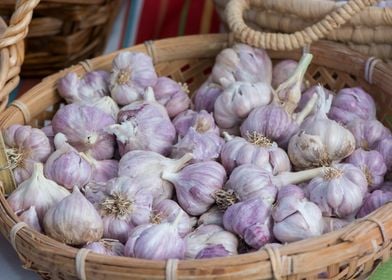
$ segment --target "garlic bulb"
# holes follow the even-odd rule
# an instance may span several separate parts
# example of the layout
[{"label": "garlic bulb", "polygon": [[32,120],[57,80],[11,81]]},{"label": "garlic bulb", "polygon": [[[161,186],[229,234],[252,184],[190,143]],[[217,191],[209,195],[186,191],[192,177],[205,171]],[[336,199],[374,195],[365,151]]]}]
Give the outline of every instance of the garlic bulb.
[{"label": "garlic bulb", "polygon": [[54,181],[60,185],[68,189],[72,189],[75,185],[81,187],[87,184],[90,180],[92,172],[92,168],[89,163],[84,157],[71,146],[65,142],[64,135],[60,133],[55,136],[55,141],[56,151],[50,155],[44,167],[44,173],[46,177]]},{"label": "garlic bulb", "polygon": [[329,99],[325,100],[325,94],[322,88],[318,86],[318,111],[312,116],[302,123],[300,131],[290,139],[288,147],[288,153],[291,161],[294,166],[299,169],[327,165],[327,166],[340,161],[351,154],[355,149],[355,140],[353,134],[348,130],[334,121],[327,118],[327,113],[330,107],[331,100]]},{"label": "garlic bulb", "polygon": [[213,112],[214,110],[214,106],[215,102],[218,97],[223,91],[223,86],[217,83],[212,82],[212,81],[211,77],[209,77],[194,94],[194,101],[195,109],[196,111],[200,111],[204,110],[208,112]]},{"label": "garlic bulb", "polygon": [[171,157],[175,158],[179,158],[188,153],[192,153],[193,157],[193,162],[205,161],[210,160],[214,160],[218,158],[220,154],[224,140],[220,137],[216,133],[212,132],[201,133],[197,132],[195,128],[190,127],[186,135],[178,140],[177,144],[173,146],[172,150]]},{"label": "garlic bulb", "polygon": [[81,104],[94,107],[99,109],[103,111],[105,113],[109,115],[115,120],[116,120],[120,109],[119,108],[117,104],[112,98],[108,96],[105,96],[100,98],[93,101],[89,101],[81,102],[79,103]]},{"label": "garlic bulb", "polygon": [[230,206],[226,211],[223,218],[224,226],[225,229],[236,234],[246,242],[250,246],[253,248],[258,249],[267,243],[271,242],[273,239],[271,226],[271,206],[266,204],[260,198],[253,198],[248,200],[236,203]]},{"label": "garlic bulb", "polygon": [[223,257],[230,256],[230,252],[226,250],[226,248],[221,244],[217,244],[219,245],[208,245],[201,250],[199,252],[195,257],[195,259],[201,259],[210,258]]},{"label": "garlic bulb", "polygon": [[177,220],[172,223],[166,222],[167,223],[142,225],[134,229],[130,234],[130,236],[125,246],[125,256],[132,257],[157,260],[178,259],[183,259],[185,252],[185,243],[178,233],[176,224]]},{"label": "garlic bulb", "polygon": [[[103,236],[106,238],[111,238],[116,239],[123,243],[127,242],[129,231],[139,225],[149,223],[152,212],[152,207],[153,195],[131,179],[126,177],[118,177],[110,180],[104,184],[99,184],[95,186],[91,184],[87,187],[93,190],[86,190],[91,193],[85,196],[92,201],[101,215],[103,222]],[[91,199],[92,194],[95,198]],[[94,195],[91,191],[96,192]]]},{"label": "garlic bulb", "polygon": [[54,133],[63,133],[67,138],[69,143],[79,151],[89,154],[99,160],[112,158],[114,153],[114,137],[105,131],[107,127],[115,123],[115,120],[109,115],[97,108],[89,106],[76,104],[69,104],[59,109],[54,116],[52,120],[52,125]]},{"label": "garlic bulb", "polygon": [[237,254],[238,239],[235,235],[230,232],[226,231],[221,227],[217,225],[202,225],[192,232],[188,234],[185,238],[186,245],[185,258],[188,259],[193,259],[204,249],[208,246],[215,245],[221,245],[228,252],[227,256]]},{"label": "garlic bulb", "polygon": [[43,218],[48,209],[56,204],[69,195],[69,192],[64,188],[58,185],[54,182],[44,177],[42,163],[37,162],[33,164],[33,171],[31,177],[21,183],[17,189],[16,189],[8,196],[7,201],[11,208],[16,212],[23,211],[33,206],[34,206],[40,220]]},{"label": "garlic bulb", "polygon": [[375,151],[376,149],[379,153],[380,152],[384,159],[388,171],[392,171],[392,136],[389,136],[375,143]]},{"label": "garlic bulb", "polygon": [[53,129],[51,124],[50,124],[41,128],[41,131],[48,137],[51,149],[51,154],[55,149],[54,143],[54,139],[55,133],[54,135]]},{"label": "garlic bulb", "polygon": [[314,95],[316,95],[316,98],[318,94],[317,91],[317,87],[320,86],[322,87],[325,97],[325,99],[332,99],[332,103],[333,102],[334,94],[334,92],[320,85],[314,85],[301,94],[301,98],[295,111],[297,113],[302,111]]},{"label": "garlic bulb", "polygon": [[71,245],[83,245],[89,242],[97,241],[101,239],[103,232],[103,223],[101,218],[93,206],[81,193],[78,187],[74,187],[72,194],[68,196],[52,207],[47,211],[43,220],[44,229],[46,234],[56,240]]},{"label": "garlic bulb", "polygon": [[116,160],[103,160],[99,161],[88,155],[81,153],[82,158],[88,162],[92,168],[90,180],[94,182],[106,182],[111,179],[117,177],[118,171],[119,162]]},{"label": "garlic bulb", "polygon": [[322,219],[324,224],[324,228],[323,233],[326,233],[342,229],[343,228],[350,223],[350,220],[340,219],[339,218],[323,217]]},{"label": "garlic bulb", "polygon": [[305,189],[309,200],[317,204],[321,210],[324,216],[344,218],[354,216],[361,206],[366,192],[367,192],[367,181],[365,176],[360,169],[350,164],[337,164],[331,167],[324,167],[324,176],[317,177],[311,180]]},{"label": "garlic bulb", "polygon": [[193,227],[196,223],[197,219],[195,217],[191,217],[174,201],[169,199],[165,199],[153,205],[153,214],[151,218],[151,223],[158,224],[168,222],[173,222],[179,215],[177,226],[178,232],[181,237],[183,237],[192,231]]},{"label": "garlic bulb", "polygon": [[37,231],[42,233],[42,228],[41,228],[37,212],[36,211],[35,206],[32,206],[29,208],[21,214],[19,215],[19,219],[27,224],[33,229]]},{"label": "garlic bulb", "polygon": [[213,132],[219,136],[219,129],[216,125],[212,114],[204,110],[197,112],[190,110],[188,110],[183,112],[176,116],[173,120],[173,124],[179,137],[183,137],[187,134],[188,130],[192,127],[199,133],[204,133]]},{"label": "garlic bulb", "polygon": [[143,93],[146,88],[154,85],[157,81],[157,75],[151,58],[143,53],[131,52],[124,51],[119,53],[114,59],[112,65],[112,70],[110,78],[110,89],[112,98],[120,105],[127,105],[134,101],[141,99]]},{"label": "garlic bulb", "polygon": [[216,56],[215,63],[212,70],[211,77],[212,81],[219,84],[221,82],[221,78],[224,78],[230,82],[241,81],[253,83],[262,82],[269,84],[271,84],[272,76],[272,63],[266,51],[262,49],[252,47],[248,45],[238,43],[229,48],[223,50]]},{"label": "garlic bulb", "polygon": [[92,251],[95,253],[100,254],[111,256],[124,256],[124,251],[125,247],[122,243],[117,240],[111,239],[102,239],[100,240],[95,242],[89,243],[83,247]]},{"label": "garlic bulb", "polygon": [[160,200],[172,197],[173,191],[173,185],[169,182],[163,179],[161,175],[166,171],[169,172],[176,172],[183,168],[192,158],[192,155],[188,154],[179,159],[169,159],[155,152],[137,150],[126,153],[121,159],[119,163],[119,169],[118,176],[126,176],[131,178],[141,186],[149,190],[153,193],[155,202]]},{"label": "garlic bulb", "polygon": [[276,143],[269,141],[267,138],[257,134],[258,133],[248,134],[247,137],[248,141],[240,137],[233,137],[228,134],[229,133],[223,132],[224,137],[227,142],[223,145],[221,153],[221,161],[227,172],[230,173],[234,168],[243,164],[251,163],[260,168],[268,170],[275,175],[282,172],[290,171],[291,165],[288,156],[284,150],[278,147]]},{"label": "garlic bulb", "polygon": [[224,190],[220,190],[215,193],[216,202],[221,209],[225,209],[237,201],[245,201],[253,198],[257,198],[263,201],[267,205],[272,205],[275,201],[277,192],[281,187],[306,181],[311,179],[321,174],[322,174],[322,168],[318,168],[297,172],[284,172],[274,177],[268,170],[264,170],[252,164],[244,164],[234,169],[224,187]]},{"label": "garlic bulb", "polygon": [[[273,233],[276,238],[283,243],[296,241],[321,235],[324,228],[321,211],[316,204],[308,201],[304,196],[301,198],[293,196],[288,192],[283,197],[281,194],[272,212],[272,216],[274,220]],[[298,190],[297,192],[302,191],[299,187]]]},{"label": "garlic bulb", "polygon": [[159,77],[156,83],[153,88],[155,95],[156,100],[165,107],[167,111],[170,118],[172,118],[176,116],[180,113],[188,109],[190,105],[191,101],[188,95],[189,94],[189,90],[186,83],[182,84],[175,81],[169,78],[165,77]]},{"label": "garlic bulb", "polygon": [[200,216],[197,223],[199,226],[202,225],[208,225],[212,224],[220,226],[223,226],[223,219],[224,211],[220,209],[216,206],[213,206],[206,212]]},{"label": "garlic bulb", "polygon": [[223,167],[219,163],[212,161],[206,161],[188,165],[178,172],[163,171],[162,178],[172,183],[175,187],[177,198],[180,205],[188,214],[196,216],[205,213],[215,202],[213,195],[217,190],[221,189],[226,179],[226,173]]},{"label": "garlic bulb", "polygon": [[347,124],[347,129],[351,131],[355,138],[356,144],[356,148],[362,148],[365,150],[374,149],[378,141],[380,141],[387,137],[391,137],[391,133],[388,128],[385,127],[382,123],[377,120],[362,120],[358,118]]},{"label": "garlic bulb", "polygon": [[119,145],[119,151],[121,156],[130,151],[135,150],[147,150],[156,152],[165,155],[169,155],[171,151],[171,147],[176,137],[176,131],[167,114],[166,110],[163,106],[156,102],[152,88],[148,87],[144,95],[144,101],[140,101],[134,102],[122,108],[118,115],[119,124],[115,124],[108,127],[105,131],[115,134]]},{"label": "garlic bulb", "polygon": [[31,126],[13,125],[3,131],[4,142],[6,147],[6,152],[10,167],[12,170],[16,183],[19,184],[30,177],[33,171],[33,166],[35,162],[45,162],[51,153],[50,141],[43,131],[39,129],[33,128]]},{"label": "garlic bulb", "polygon": [[366,151],[360,148],[352,153],[346,160],[346,162],[352,164],[357,167],[360,168],[365,175],[370,188],[368,189],[372,190],[374,189],[383,183],[385,174],[386,174],[387,168],[385,164],[383,156],[377,151]]},{"label": "garlic bulb", "polygon": [[328,113],[329,118],[343,124],[347,124],[355,119],[370,120],[376,119],[376,107],[373,98],[360,87],[355,87],[353,88],[347,88],[341,89],[333,100],[330,112]]},{"label": "garlic bulb", "polygon": [[272,80],[271,84],[273,88],[277,88],[278,86],[290,78],[290,77],[295,71],[298,66],[298,62],[288,59],[287,60],[283,60],[276,64],[273,68],[272,76]]},{"label": "garlic bulb", "polygon": [[64,98],[67,103],[90,102],[94,101],[100,98],[109,94],[109,78],[110,74],[105,71],[100,70],[98,71],[93,71],[89,72],[83,77],[78,76],[76,73],[72,72],[67,73],[63,78],[59,79],[57,86],[58,91],[60,96]]},{"label": "garlic bulb", "polygon": [[364,200],[363,204],[357,214],[357,218],[361,218],[366,216],[382,206],[391,201],[392,201],[392,192],[380,190],[375,190],[375,191],[367,195]]},{"label": "garlic bulb", "polygon": [[214,117],[219,127],[225,129],[232,128],[240,125],[243,121],[253,109],[259,106],[266,105],[270,103],[272,99],[271,87],[267,84],[263,83],[256,83],[252,84],[248,82],[234,82],[234,83],[227,85],[225,90],[217,97],[214,107]]}]

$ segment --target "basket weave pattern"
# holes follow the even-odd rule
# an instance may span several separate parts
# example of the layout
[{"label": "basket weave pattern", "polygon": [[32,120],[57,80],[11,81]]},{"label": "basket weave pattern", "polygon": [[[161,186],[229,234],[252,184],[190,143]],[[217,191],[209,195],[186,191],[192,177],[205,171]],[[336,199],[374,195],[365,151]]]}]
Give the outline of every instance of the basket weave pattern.
[{"label": "basket weave pattern", "polygon": [[[320,275],[328,275],[329,279],[351,279],[356,276],[366,276],[379,261],[385,261],[390,257],[392,230],[392,202],[379,209],[364,219],[359,220],[340,230],[319,237],[292,243],[279,248],[268,248],[244,255],[206,260],[188,260],[176,262],[154,261],[120,257],[110,257],[89,253],[81,265],[85,268],[85,275],[78,274],[76,267],[76,257],[81,251],[53,240],[28,228],[22,228],[15,236],[14,242],[16,250],[25,266],[38,272],[47,279],[74,279],[86,277],[85,279],[201,279],[316,279]],[[382,61],[376,64],[372,72],[372,84],[363,79],[368,59],[364,56],[330,42],[322,42],[312,45],[310,51],[315,56],[307,77],[311,84],[320,83],[332,89],[337,90],[343,87],[360,85],[373,94],[379,107],[379,116],[385,123],[392,114],[392,71]],[[214,57],[224,48],[230,45],[230,36],[224,34],[181,37],[157,41],[153,43],[133,47],[128,50],[145,52],[152,56],[159,74],[169,76],[181,82],[188,82],[192,92],[205,80],[214,61]],[[5,127],[17,123],[21,124],[28,123],[40,127],[45,121],[50,119],[62,101],[56,92],[56,82],[68,72],[72,71],[82,75],[86,70],[97,69],[109,69],[115,53],[93,59],[49,77],[32,89],[18,101],[26,106],[25,112],[18,106],[11,106],[0,115],[0,126]],[[19,221],[6,202],[5,197],[12,189],[12,184],[7,178],[8,170],[0,172],[3,190],[0,196],[0,232],[9,239],[11,230]],[[301,58],[301,51],[293,51],[287,52],[271,51],[270,55],[275,61],[286,58],[297,59]],[[0,163],[3,167],[7,160],[0,155]]]},{"label": "basket weave pattern", "polygon": [[[29,33],[26,40],[26,47],[27,51],[23,68],[23,75],[42,77],[63,69],[82,60],[100,55],[105,47],[106,40],[110,32],[112,23],[117,12],[121,0],[42,0],[34,11],[34,17],[31,23]],[[0,16],[9,16],[14,9],[16,0],[0,0]]]}]

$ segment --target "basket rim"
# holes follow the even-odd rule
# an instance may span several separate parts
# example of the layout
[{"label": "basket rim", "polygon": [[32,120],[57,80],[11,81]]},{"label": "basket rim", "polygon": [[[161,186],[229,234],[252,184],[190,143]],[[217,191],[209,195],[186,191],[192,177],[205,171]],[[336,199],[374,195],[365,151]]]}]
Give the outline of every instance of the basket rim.
[{"label": "basket rim", "polygon": [[[343,229],[285,245],[279,248],[279,254],[294,258],[303,254],[310,254],[309,248],[320,243],[319,247],[335,245],[353,249],[347,251],[347,256],[352,256],[368,249],[370,244],[363,245],[364,240],[368,240],[368,235],[373,234],[372,239],[376,240],[377,244],[386,244],[392,240],[383,240],[382,230],[373,220],[381,221],[387,233],[392,237],[392,203],[388,203],[375,211],[365,218],[357,220]],[[138,45],[95,58],[71,67],[50,76],[24,94],[18,101],[28,105],[29,98],[39,98],[36,94],[44,88],[55,86],[57,80],[69,72],[74,72],[81,74],[92,69],[97,69],[106,61],[113,58],[117,53],[128,50],[144,52],[152,56],[155,64],[164,61],[171,61],[171,57],[165,58],[162,49],[179,45],[180,41],[185,44],[189,39],[192,43],[199,42],[196,47],[201,48],[209,45],[216,49],[226,47],[232,43],[232,36],[228,34],[210,34],[208,35],[194,35],[170,38]],[[275,274],[270,266],[270,253],[265,249],[256,252],[222,258],[198,260],[179,260],[178,269],[191,269],[195,267],[207,267],[212,268],[223,264],[237,266],[254,263],[260,263],[265,261],[269,264],[262,267],[267,269],[266,273]],[[50,238],[43,234],[38,233],[29,228],[23,228],[17,233],[15,250],[24,242],[33,246],[38,244],[40,248],[34,248],[43,254],[48,253],[55,249],[61,249],[56,251],[56,255],[70,259],[74,259],[79,250]],[[116,264],[129,267],[142,266],[149,269],[165,270],[166,261],[149,260],[126,257],[118,257],[104,256],[94,253],[87,256],[86,267],[91,264],[110,265]],[[363,76],[368,58],[347,48],[332,42],[321,41],[311,46],[310,50],[316,50],[327,55],[340,54],[349,55],[348,59],[361,65],[361,69],[353,69],[352,65],[341,65],[349,72]],[[0,224],[5,224],[4,228],[0,228],[0,232],[10,241],[9,233],[14,225],[20,221],[9,207],[4,195],[0,190]],[[392,88],[392,80],[382,84],[382,78],[386,76],[392,77],[392,70],[384,62],[380,62],[375,65],[373,81],[375,85],[384,88]],[[23,121],[27,118],[19,108],[11,105],[0,116],[0,127],[10,126],[9,116],[18,115],[14,122]],[[287,52],[277,51],[268,52],[273,58],[297,58],[301,56],[301,50]],[[367,227],[367,235],[361,234],[353,237],[350,234],[365,226]],[[295,272],[295,268],[286,263],[287,273]],[[176,56],[181,58],[187,50],[178,50]],[[210,57],[213,52],[207,51],[206,57]],[[350,236],[349,240],[344,240],[344,236]],[[206,50],[197,50],[201,53]],[[58,96],[53,98],[60,100]]]}]

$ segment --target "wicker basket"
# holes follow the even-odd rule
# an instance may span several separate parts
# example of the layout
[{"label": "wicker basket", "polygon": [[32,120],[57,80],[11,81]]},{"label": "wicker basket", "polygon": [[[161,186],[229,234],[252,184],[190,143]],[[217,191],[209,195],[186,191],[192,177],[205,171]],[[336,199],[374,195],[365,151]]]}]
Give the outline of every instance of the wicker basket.
[{"label": "wicker basket", "polygon": [[[250,0],[251,8],[245,11],[244,16],[246,23],[254,29],[275,32],[292,33],[303,29],[314,24],[314,23],[323,18],[342,5],[338,2],[327,0]],[[378,57],[384,59],[392,59],[392,8],[385,8],[371,7],[357,15],[338,29],[325,34],[326,39],[343,43],[360,52],[366,55]],[[215,0],[216,8],[222,20],[227,23],[227,17],[225,13],[225,8],[230,0]],[[339,22],[339,25],[344,23]]]},{"label": "wicker basket", "polygon": [[19,1],[15,11],[10,20],[10,24],[9,28],[0,16],[0,111],[3,111],[7,104],[10,92],[18,85],[20,79],[19,76],[21,66],[24,60],[24,46],[23,39],[26,35],[28,30],[28,25],[30,22],[32,15],[32,11],[40,0],[22,0],[24,1]]},{"label": "wicker basket", "polygon": [[[364,219],[356,221],[342,230],[330,233],[323,236],[289,244],[279,248],[266,248],[254,253],[230,257],[205,260],[165,261],[154,261],[121,257],[108,257],[69,247],[23,226],[8,205],[4,197],[14,188],[10,170],[4,170],[0,173],[4,191],[0,195],[0,231],[11,242],[18,253],[25,267],[36,271],[48,279],[109,279],[114,280],[137,279],[315,279],[322,273],[330,279],[351,279],[355,276],[368,274],[380,260],[384,261],[390,258],[392,229],[392,204],[387,204]],[[335,90],[349,86],[360,85],[373,94],[378,106],[378,117],[385,122],[392,114],[392,70],[383,63],[375,61],[331,42],[320,42],[312,45],[310,51],[315,55],[307,77],[311,84],[320,83]],[[170,76],[180,82],[188,82],[192,92],[205,80],[218,52],[231,44],[233,38],[224,33],[217,35],[200,35],[161,40],[133,47],[128,50],[148,53],[153,58],[158,74]],[[117,53],[114,53],[87,61],[47,78],[24,95],[18,101],[18,106],[10,106],[0,116],[0,127],[7,127],[12,124],[21,124],[28,123],[38,127],[53,116],[61,101],[56,91],[56,81],[68,72],[73,71],[81,75],[91,69],[110,69],[112,60]],[[286,58],[299,59],[302,51],[274,51],[268,52],[274,60]],[[5,166],[7,161],[1,148],[0,165]]]},{"label": "wicker basket", "polygon": [[[23,76],[28,76],[43,77],[70,66],[82,60],[100,55],[105,47],[106,41],[121,0],[42,0],[34,12],[34,17],[31,23],[29,32],[26,41],[27,51],[23,68]],[[16,0],[0,0],[0,16],[9,16],[14,9]]]}]

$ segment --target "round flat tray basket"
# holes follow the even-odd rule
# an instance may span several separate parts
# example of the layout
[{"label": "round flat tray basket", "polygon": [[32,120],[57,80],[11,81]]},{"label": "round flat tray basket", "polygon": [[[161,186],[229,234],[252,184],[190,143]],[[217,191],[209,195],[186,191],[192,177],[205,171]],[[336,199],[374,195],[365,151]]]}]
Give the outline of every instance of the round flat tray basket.
[{"label": "round flat tray basket", "polygon": [[[13,245],[25,267],[36,271],[47,279],[198,279],[318,279],[318,277],[332,279],[351,279],[358,276],[365,276],[380,262],[390,258],[392,229],[392,204],[387,204],[365,218],[354,222],[343,229],[314,238],[292,243],[279,248],[268,247],[256,252],[231,257],[202,260],[181,260],[157,261],[120,257],[108,257],[67,246],[20,224],[18,219],[8,205],[5,196],[15,187],[9,170],[2,170],[0,174],[3,183],[0,195],[0,231]],[[373,95],[378,105],[378,117],[391,128],[392,104],[392,71],[382,61],[371,59],[330,42],[321,41],[312,45],[310,51],[314,57],[306,79],[312,84],[319,83],[334,90],[352,86],[361,86]],[[207,78],[215,57],[220,51],[233,43],[232,37],[226,34],[211,34],[172,38],[135,46],[126,50],[148,53],[152,57],[159,75],[169,76],[180,82],[188,82],[192,93]],[[39,127],[51,118],[62,101],[56,91],[56,84],[59,78],[72,71],[82,75],[87,71],[95,69],[110,69],[112,60],[117,53],[112,53],[82,63],[48,77],[10,106],[0,116],[0,124],[2,128],[14,124],[29,124]],[[301,50],[293,51],[269,51],[271,58],[275,60],[286,59],[300,59]],[[4,150],[0,149],[0,165],[6,164]]]}]

